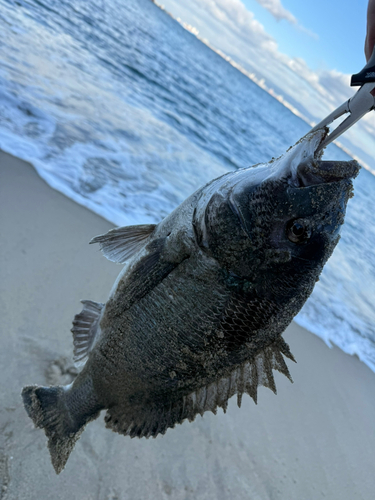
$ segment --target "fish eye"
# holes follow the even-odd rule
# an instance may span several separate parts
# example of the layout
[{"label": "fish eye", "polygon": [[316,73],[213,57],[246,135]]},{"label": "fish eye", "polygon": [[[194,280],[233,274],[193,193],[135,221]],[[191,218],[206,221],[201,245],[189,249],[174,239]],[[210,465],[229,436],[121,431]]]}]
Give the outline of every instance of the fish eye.
[{"label": "fish eye", "polygon": [[288,238],[291,242],[299,244],[304,242],[309,239],[311,235],[311,231],[308,226],[305,220],[300,219],[289,221],[286,228],[286,234]]}]

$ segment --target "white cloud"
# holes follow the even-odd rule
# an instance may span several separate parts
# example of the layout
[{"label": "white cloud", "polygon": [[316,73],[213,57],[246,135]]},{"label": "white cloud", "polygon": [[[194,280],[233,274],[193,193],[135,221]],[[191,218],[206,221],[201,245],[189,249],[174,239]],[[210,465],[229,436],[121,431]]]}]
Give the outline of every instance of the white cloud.
[{"label": "white cloud", "polygon": [[310,30],[299,24],[297,24],[297,28],[302,32],[306,34],[312,38],[316,39],[314,40],[319,40],[319,36],[311,30]]},{"label": "white cloud", "polygon": [[259,4],[273,15],[277,21],[285,20],[296,27],[300,31],[315,39],[319,38],[317,34],[306,28],[299,23],[294,15],[289,11],[283,7],[280,0],[255,0]]},{"label": "white cloud", "polygon": [[289,11],[283,7],[280,0],[256,0],[258,4],[259,4],[267,10],[279,21],[284,19],[293,24],[297,24],[297,20],[293,14]]},{"label": "white cloud", "polygon": [[350,75],[341,73],[335,70],[325,70],[319,72],[318,76],[320,85],[324,88],[325,92],[325,96],[327,100],[331,101],[335,107],[347,100],[353,95],[355,90],[350,87]]},{"label": "white cloud", "polygon": [[272,37],[265,32],[263,25],[254,18],[254,14],[248,11],[243,3],[239,0],[200,0],[199,5],[204,10],[212,15],[217,20],[238,35],[239,33],[246,38],[254,41],[269,42],[274,41]]}]

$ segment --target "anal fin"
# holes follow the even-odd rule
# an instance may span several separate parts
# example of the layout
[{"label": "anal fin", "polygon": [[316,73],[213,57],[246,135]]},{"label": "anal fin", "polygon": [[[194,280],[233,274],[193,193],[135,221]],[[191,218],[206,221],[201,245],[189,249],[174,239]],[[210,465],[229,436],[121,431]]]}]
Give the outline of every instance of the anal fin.
[{"label": "anal fin", "polygon": [[73,327],[71,330],[73,334],[74,354],[73,360],[76,366],[82,366],[86,361],[89,353],[95,344],[100,334],[100,328],[99,323],[104,304],[88,300],[81,301],[84,307],[80,313],[76,315],[73,321]]},{"label": "anal fin", "polygon": [[282,373],[292,382],[288,368],[282,355],[294,360],[287,344],[280,336],[277,340],[257,354],[254,358],[235,368],[228,376],[220,378],[206,386],[201,387],[195,391],[165,405],[150,404],[130,409],[119,406],[114,406],[108,409],[105,419],[106,426],[116,432],[133,437],[155,437],[159,434],[164,434],[168,428],[173,428],[176,424],[180,424],[186,419],[193,421],[197,414],[203,415],[207,410],[216,414],[218,408],[222,408],[225,413],[229,399],[237,393],[237,403],[240,408],[243,393],[247,393],[256,403],[258,386],[264,386],[276,393],[276,387],[272,371],[276,370]]}]

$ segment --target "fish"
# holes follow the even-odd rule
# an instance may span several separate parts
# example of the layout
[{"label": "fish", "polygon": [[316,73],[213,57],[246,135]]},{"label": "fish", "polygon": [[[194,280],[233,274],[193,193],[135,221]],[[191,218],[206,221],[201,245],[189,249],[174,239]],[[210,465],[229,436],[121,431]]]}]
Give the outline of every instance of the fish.
[{"label": "fish", "polygon": [[46,387],[33,385],[22,388],[22,397],[26,411],[36,427],[44,429],[53,466],[57,474],[62,471],[74,446],[86,425],[106,409],[105,426],[113,431],[132,437],[156,437],[186,420],[193,421],[197,415],[227,409],[228,400],[236,394],[238,407],[246,393],[257,402],[257,389],[261,384],[276,393],[273,369],[291,378],[285,358],[294,358],[282,334],[306,301],[339,240],[348,200],[353,196],[353,180],[361,169],[356,161],[323,161],[318,148],[329,130],[321,129],[305,136],[281,156],[269,162],[229,172],[201,187],[159,223],[120,227],[94,238],[90,243],[97,243],[105,257],[124,266],[113,286],[106,305],[85,299],[82,311],[75,316],[73,323],[74,360],[80,371],[71,385]]}]

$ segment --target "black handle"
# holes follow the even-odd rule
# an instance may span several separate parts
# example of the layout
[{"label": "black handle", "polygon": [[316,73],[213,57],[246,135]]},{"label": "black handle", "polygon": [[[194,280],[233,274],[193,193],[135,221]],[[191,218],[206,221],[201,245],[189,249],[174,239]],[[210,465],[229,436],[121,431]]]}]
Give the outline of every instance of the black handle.
[{"label": "black handle", "polygon": [[351,86],[361,86],[366,83],[371,82],[375,82],[375,46],[374,48],[371,57],[366,65],[359,73],[352,75],[351,80]]}]

